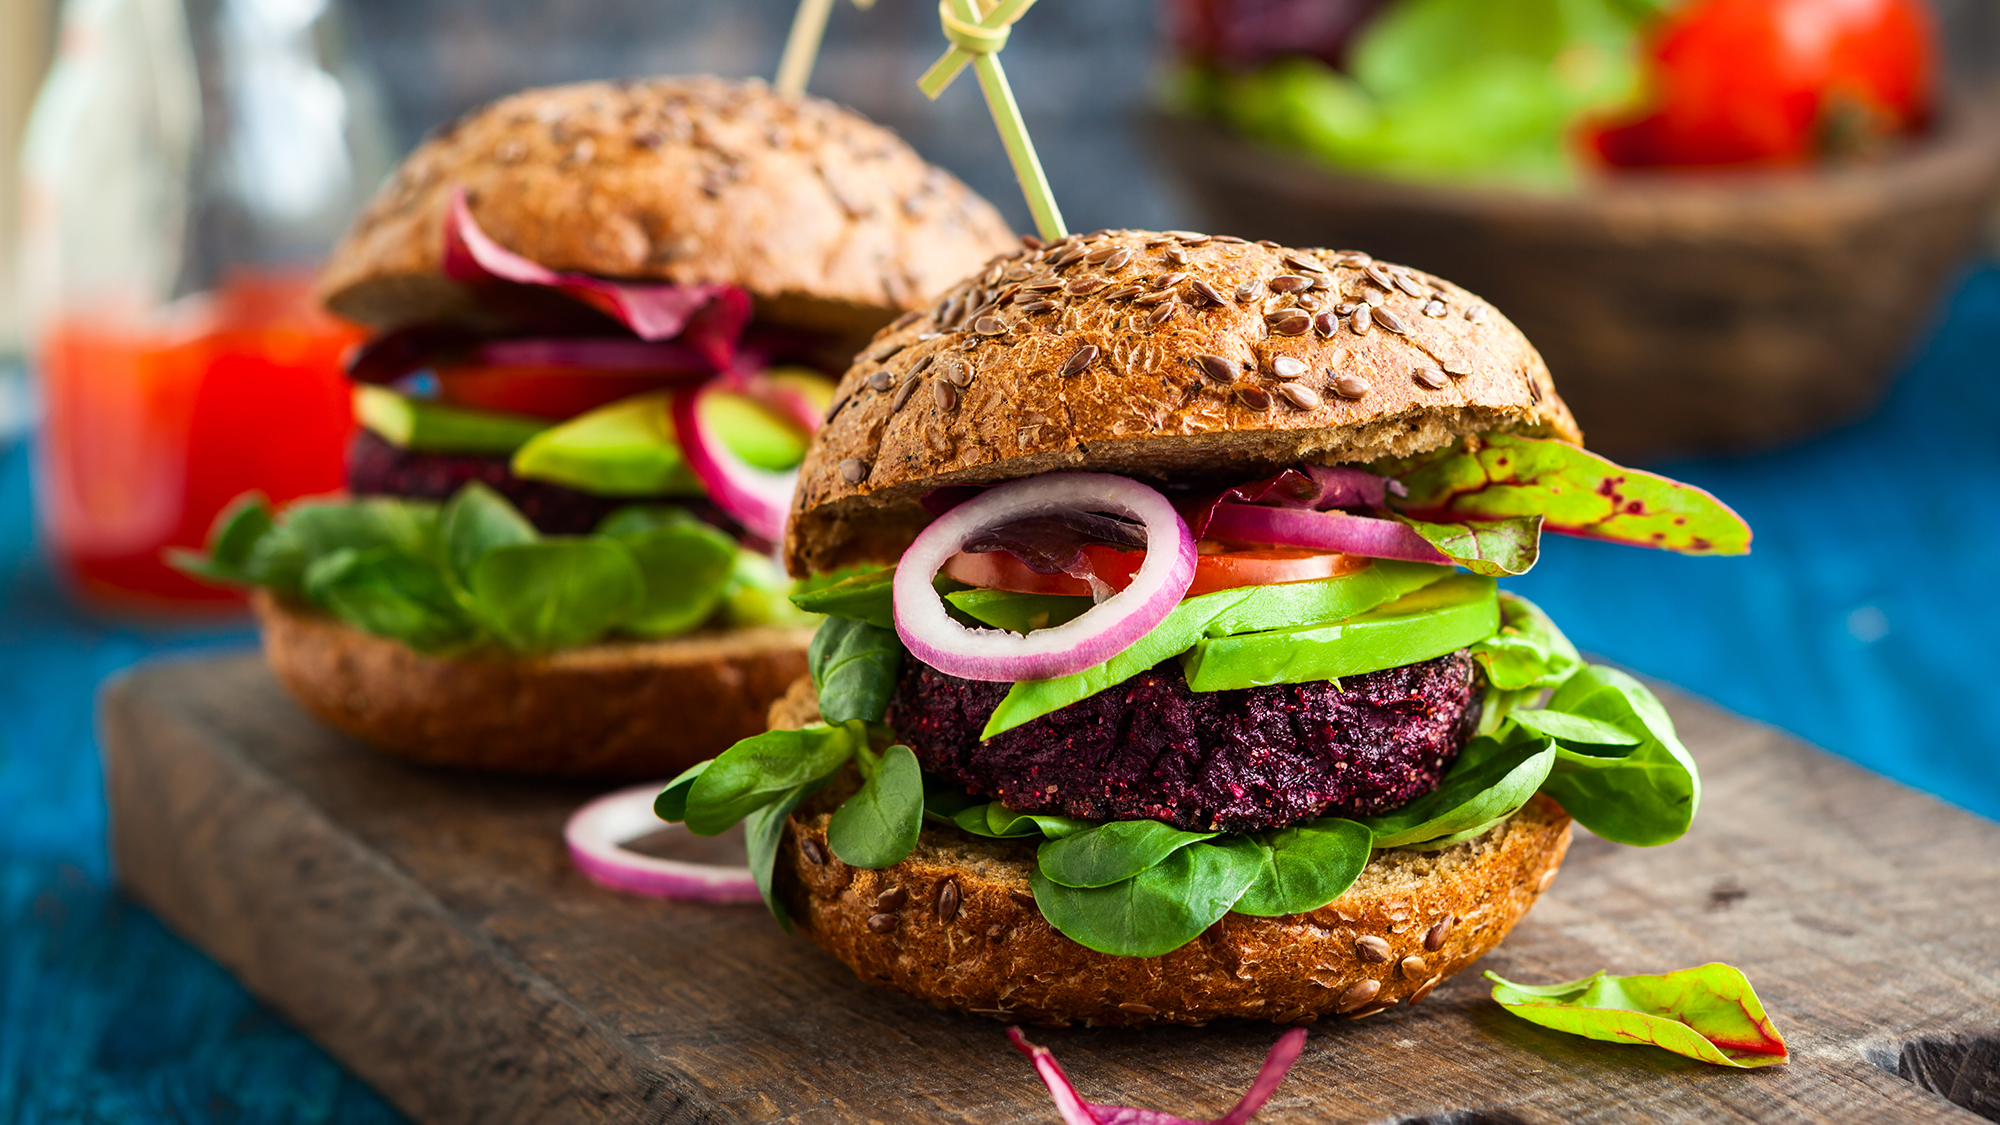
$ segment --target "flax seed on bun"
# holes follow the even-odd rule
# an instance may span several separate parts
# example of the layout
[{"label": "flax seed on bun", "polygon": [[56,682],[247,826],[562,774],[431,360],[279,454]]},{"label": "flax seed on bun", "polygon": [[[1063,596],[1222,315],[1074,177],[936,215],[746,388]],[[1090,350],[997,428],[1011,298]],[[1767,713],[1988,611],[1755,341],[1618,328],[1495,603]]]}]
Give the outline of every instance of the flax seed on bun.
[{"label": "flax seed on bun", "polygon": [[[1471,840],[1434,851],[1378,849],[1353,886],[1331,904],[1307,913],[1270,919],[1230,913],[1199,938],[1159,958],[1118,957],[1092,951],[1059,934],[1039,913],[1029,886],[1036,841],[985,839],[945,826],[926,826],[914,852],[893,866],[875,871],[848,866],[834,856],[825,836],[834,800],[831,794],[790,817],[777,861],[777,889],[800,931],[867,981],[945,1008],[1017,1022],[1056,1025],[1200,1024],[1230,1016],[1299,1024],[1330,1016],[1359,1018],[1423,999],[1440,980],[1461,970],[1500,942],[1549,885],[1570,843],[1570,819],[1552,800],[1539,795],[1506,821]],[[800,681],[771,710],[772,727],[798,727],[819,718],[809,679]]]},{"label": "flax seed on bun", "polygon": [[928,518],[918,499],[936,486],[992,483],[1057,469],[1104,470],[1144,479],[1243,478],[1299,462],[1359,462],[1435,449],[1460,436],[1498,430],[1582,440],[1539,355],[1515,326],[1485,301],[1442,279],[1347,251],[1304,250],[1180,232],[1113,231],[998,255],[934,303],[877,335],[842,379],[827,425],[811,446],[794,500],[785,558],[795,574],[821,572],[849,564],[893,562]]},{"label": "flax seed on bun", "polygon": [[757,297],[761,322],[865,334],[926,301],[982,259],[1017,243],[996,210],[948,173],[927,163],[892,132],[821,98],[776,93],[759,81],[676,76],[623,83],[593,82],[531,90],[505,97],[437,131],[410,155],[337,247],[319,285],[322,298],[333,312],[378,330],[419,322],[459,321],[485,327],[487,314],[441,272],[442,225],[452,189],[463,186],[478,224],[501,245],[551,268],[625,280],[739,285]]}]

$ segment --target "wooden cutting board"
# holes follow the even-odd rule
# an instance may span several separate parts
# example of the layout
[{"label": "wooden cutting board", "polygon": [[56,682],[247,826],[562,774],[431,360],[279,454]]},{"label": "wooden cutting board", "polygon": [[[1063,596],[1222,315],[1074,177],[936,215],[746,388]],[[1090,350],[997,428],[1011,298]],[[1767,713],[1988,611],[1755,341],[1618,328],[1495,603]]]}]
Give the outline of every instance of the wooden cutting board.
[{"label": "wooden cutting board", "polygon": [[[1049,1096],[994,1022],[949,1014],[867,987],[804,940],[784,935],[760,908],[665,903],[603,891],[572,871],[558,835],[563,820],[591,791],[409,768],[321,728],[292,706],[254,656],[150,666],[111,686],[102,707],[116,862],[131,891],[420,1122],[1054,1122]],[[2000,826],[1856,769],[1776,733],[1674,695],[1667,702],[1703,769],[1707,788],[1695,831],[1671,846],[1640,851],[1579,835],[1552,890],[1483,967],[1536,984],[1610,970],[1652,973],[1721,959],[1745,969],[1795,1051],[1791,1065],[1745,1073],[1711,1068],[1646,1047],[1599,1044],[1543,1030],[1505,1014],[1473,971],[1448,981],[1419,1007],[1316,1026],[1297,1066],[1259,1121],[1482,1125],[1569,1122],[2000,1122]],[[1234,1103],[1279,1031],[1270,1025],[1237,1023],[1196,1029],[1038,1031],[1088,1099],[1212,1118]]]}]

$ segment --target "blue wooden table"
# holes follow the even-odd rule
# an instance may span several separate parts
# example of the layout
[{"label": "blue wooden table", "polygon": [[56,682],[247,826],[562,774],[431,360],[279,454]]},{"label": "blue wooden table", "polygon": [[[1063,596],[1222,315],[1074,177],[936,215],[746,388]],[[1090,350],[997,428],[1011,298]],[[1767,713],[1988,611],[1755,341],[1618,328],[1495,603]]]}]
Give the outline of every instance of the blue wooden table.
[{"label": "blue wooden table", "polygon": [[[1689,559],[1581,541],[1551,540],[1540,568],[1513,586],[1543,604],[1583,647],[1787,730],[1881,772],[1987,816],[2000,818],[2000,709],[1990,705],[1994,639],[2000,635],[2000,429],[2000,268],[1974,272],[1940,313],[1940,324],[1884,407],[1871,419],[1794,449],[1752,457],[1661,466],[1735,504],[1757,531],[1754,555],[1742,560]],[[245,993],[215,965],[112,891],[90,699],[101,679],[146,656],[250,644],[244,631],[150,632],[84,618],[67,607],[34,554],[26,451],[0,450],[0,1122],[383,1122],[400,1120],[390,1107]]]}]

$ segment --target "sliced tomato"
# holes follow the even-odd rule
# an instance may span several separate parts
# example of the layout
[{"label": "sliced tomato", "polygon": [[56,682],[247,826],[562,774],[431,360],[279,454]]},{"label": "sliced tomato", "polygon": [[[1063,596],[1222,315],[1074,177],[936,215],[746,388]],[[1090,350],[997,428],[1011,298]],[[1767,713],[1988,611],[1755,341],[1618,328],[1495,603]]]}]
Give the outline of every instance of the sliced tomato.
[{"label": "sliced tomato", "polygon": [[[1212,551],[1205,541],[1187,597],[1226,589],[1322,579],[1356,572],[1368,566],[1371,560],[1353,555],[1284,547]],[[1064,574],[1038,574],[1009,551],[955,554],[942,569],[946,576],[972,586],[1025,593],[1090,596],[1092,592],[1087,581]],[[1095,574],[1118,590],[1129,584],[1143,561],[1143,553],[1104,546],[1089,546],[1083,550]]]},{"label": "sliced tomato", "polygon": [[609,374],[602,371],[558,366],[515,366],[439,365],[435,369],[443,402],[470,408],[521,414],[560,421],[631,396],[686,383],[686,379],[665,378],[643,375]]}]

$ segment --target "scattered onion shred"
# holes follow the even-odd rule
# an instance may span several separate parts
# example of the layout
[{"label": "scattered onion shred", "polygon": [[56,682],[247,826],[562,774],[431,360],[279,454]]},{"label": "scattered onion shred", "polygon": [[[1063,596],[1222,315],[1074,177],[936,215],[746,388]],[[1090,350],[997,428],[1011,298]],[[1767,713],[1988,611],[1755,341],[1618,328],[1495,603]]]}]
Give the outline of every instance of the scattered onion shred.
[{"label": "scattered onion shred", "polygon": [[[1195,540],[1173,505],[1158,492],[1129,478],[1103,473],[1057,472],[1020,479],[988,490],[946,512],[923,530],[901,557],[893,582],[894,616],[899,637],[914,657],[946,674],[973,680],[1008,682],[1058,677],[1095,666],[1122,652],[1159,624],[1177,605],[1192,584],[1197,558]],[[999,629],[968,628],[950,616],[933,583],[945,563],[980,535],[1014,523],[1069,512],[1112,512],[1140,521],[1146,532],[1146,555],[1131,582],[1068,623],[1022,635]]]},{"label": "scattered onion shred", "polygon": [[1230,1111],[1212,1121],[1196,1121],[1153,1110],[1086,1103],[1078,1094],[1049,1050],[1030,1043],[1018,1027],[1010,1027],[1007,1033],[1012,1046],[1029,1057],[1050,1092],[1065,1125],[1245,1125],[1275,1092],[1302,1050],[1308,1032],[1303,1028],[1294,1028],[1283,1034],[1272,1048],[1248,1091]]},{"label": "scattered onion shred", "polygon": [[782,542],[786,520],[798,476],[798,469],[777,472],[761,469],[742,461],[704,422],[699,407],[704,395],[726,383],[726,379],[673,394],[671,408],[675,436],[690,469],[701,482],[710,500],[752,534],[770,543]]},{"label": "scattered onion shred", "polygon": [[574,865],[590,880],[608,888],[651,897],[718,903],[755,903],[762,898],[748,867],[711,865],[649,857],[626,849],[622,844],[674,826],[658,819],[653,806],[664,784],[652,783],[623,789],[598,798],[578,809],[565,824],[564,838]]}]

